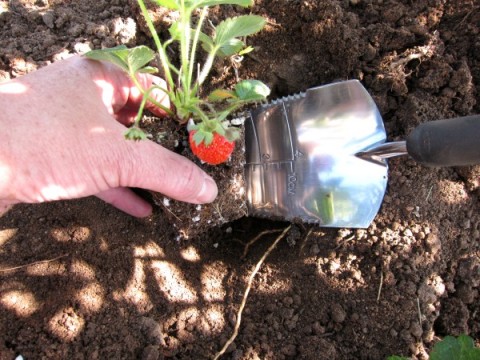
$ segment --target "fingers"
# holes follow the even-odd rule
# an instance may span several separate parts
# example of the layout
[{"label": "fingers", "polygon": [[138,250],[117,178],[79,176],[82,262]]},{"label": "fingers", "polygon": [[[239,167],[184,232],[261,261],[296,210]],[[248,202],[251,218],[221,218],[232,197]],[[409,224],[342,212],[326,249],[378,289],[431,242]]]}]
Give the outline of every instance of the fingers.
[{"label": "fingers", "polygon": [[216,198],[218,191],[217,186],[213,179],[191,161],[160,146],[150,141],[143,141],[135,142],[129,141],[125,144],[130,148],[128,156],[123,158],[124,164],[119,167],[121,173],[120,177],[123,181],[122,186],[131,187],[137,187],[158,192],[177,200],[192,203],[199,204],[212,202]]},{"label": "fingers", "polygon": [[[159,104],[163,106],[168,109],[171,109],[170,99],[167,93],[167,85],[164,79],[152,75],[144,74],[142,75],[146,76],[150,76],[152,82],[150,86],[156,86],[157,88],[153,90],[150,94],[153,100],[155,100]],[[162,116],[166,115],[165,111],[153,103],[148,101],[146,104],[147,109],[158,116]]]},{"label": "fingers", "polygon": [[120,210],[126,213],[136,217],[145,217],[150,215],[152,211],[151,205],[131,191],[130,189],[122,188],[114,188],[98,193],[96,196],[102,200],[114,206]]},{"label": "fingers", "polygon": [[[149,96],[155,103],[147,101],[146,108],[156,115],[159,116],[164,116],[167,114],[165,110],[166,109],[170,109],[170,101],[167,93],[166,92],[167,86],[165,81],[158,77],[148,74],[138,74],[137,79],[144,90],[149,90],[152,86],[156,87],[149,94]],[[143,98],[141,91],[131,82],[129,90],[128,99],[125,108],[138,110]],[[165,108],[163,109],[156,105],[160,105]]]},{"label": "fingers", "polygon": [[[143,99],[143,94],[126,73],[110,63],[93,61],[80,57],[75,57],[72,61],[73,65],[81,69],[87,69],[87,72],[96,85],[99,91],[104,104],[111,115],[124,125],[128,125],[133,122]],[[166,82],[162,79],[156,76],[149,74],[137,74],[136,78],[143,91],[148,91],[152,86],[156,86],[148,95],[154,102],[147,102],[145,107],[157,116],[164,116],[168,113],[164,109],[170,109],[170,103],[169,98],[166,92],[167,86]]]}]

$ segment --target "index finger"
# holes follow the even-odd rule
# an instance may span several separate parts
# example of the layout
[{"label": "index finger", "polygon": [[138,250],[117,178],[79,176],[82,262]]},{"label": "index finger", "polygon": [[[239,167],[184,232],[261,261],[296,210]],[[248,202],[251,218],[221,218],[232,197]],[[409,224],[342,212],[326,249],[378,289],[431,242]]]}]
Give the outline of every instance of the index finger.
[{"label": "index finger", "polygon": [[[170,100],[166,90],[167,86],[166,82],[162,78],[148,74],[138,74],[137,77],[138,82],[144,91],[148,93],[148,97],[152,100],[145,103],[145,108],[149,110],[154,114],[158,116],[167,116],[170,109]],[[116,116],[119,121],[125,124],[131,123],[134,120],[143,98],[142,92],[133,82],[129,82],[128,97],[124,106],[116,112]]]}]

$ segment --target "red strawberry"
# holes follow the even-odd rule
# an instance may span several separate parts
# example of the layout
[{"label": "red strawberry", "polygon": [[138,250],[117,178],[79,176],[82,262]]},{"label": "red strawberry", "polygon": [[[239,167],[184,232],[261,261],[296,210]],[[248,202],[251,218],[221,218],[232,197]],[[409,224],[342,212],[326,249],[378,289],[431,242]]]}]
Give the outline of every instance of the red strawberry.
[{"label": "red strawberry", "polygon": [[201,160],[211,165],[217,165],[227,161],[229,157],[233,151],[235,145],[234,141],[229,141],[223,136],[216,132],[215,131],[212,135],[211,141],[207,144],[205,139],[202,139],[199,143],[194,137],[198,130],[191,130],[189,134],[189,141],[192,152]]}]

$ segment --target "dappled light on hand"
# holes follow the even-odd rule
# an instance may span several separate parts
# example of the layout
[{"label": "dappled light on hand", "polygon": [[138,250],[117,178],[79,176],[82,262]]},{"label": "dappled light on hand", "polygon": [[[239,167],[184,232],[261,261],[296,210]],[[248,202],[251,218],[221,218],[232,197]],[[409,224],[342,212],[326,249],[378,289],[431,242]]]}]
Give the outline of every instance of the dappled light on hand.
[{"label": "dappled light on hand", "polygon": [[57,200],[66,199],[73,197],[78,197],[86,191],[86,186],[82,184],[74,185],[68,187],[56,184],[49,184],[40,189],[39,194],[33,199],[37,202],[53,201]]},{"label": "dappled light on hand", "polygon": [[25,93],[28,91],[28,87],[25,85],[21,83],[17,82],[11,82],[13,83],[4,84],[0,83],[0,94],[1,96],[8,95],[16,95]]}]

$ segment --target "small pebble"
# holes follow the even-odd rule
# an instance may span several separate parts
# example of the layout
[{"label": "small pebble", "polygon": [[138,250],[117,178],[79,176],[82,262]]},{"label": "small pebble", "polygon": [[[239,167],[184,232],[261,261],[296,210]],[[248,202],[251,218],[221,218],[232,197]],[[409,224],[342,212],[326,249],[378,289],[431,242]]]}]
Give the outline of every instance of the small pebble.
[{"label": "small pebble", "polygon": [[44,23],[48,28],[53,29],[55,26],[55,15],[53,11],[48,11],[43,14],[42,19]]},{"label": "small pebble", "polygon": [[337,323],[342,323],[346,318],[346,313],[342,306],[339,304],[333,304],[331,307],[331,316],[334,322],[335,321]]},{"label": "small pebble", "polygon": [[315,244],[310,248],[310,252],[312,255],[316,255],[320,253],[320,249],[318,245],[316,244]]},{"label": "small pebble", "polygon": [[412,322],[410,328],[410,332],[415,338],[420,339],[423,333],[422,327],[420,326],[418,322]]}]

